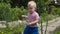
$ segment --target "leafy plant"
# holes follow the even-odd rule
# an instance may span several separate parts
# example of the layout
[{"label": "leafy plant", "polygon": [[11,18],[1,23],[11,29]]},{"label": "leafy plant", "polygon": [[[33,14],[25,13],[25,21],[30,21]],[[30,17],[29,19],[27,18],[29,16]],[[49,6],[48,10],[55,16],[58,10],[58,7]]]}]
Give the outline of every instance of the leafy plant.
[{"label": "leafy plant", "polygon": [[21,8],[15,7],[17,8],[11,8],[10,4],[8,3],[9,4],[5,3],[2,3],[1,1],[0,6],[0,20],[13,21],[20,19],[22,19],[21,16],[22,15],[26,15],[27,13],[26,9],[24,9],[23,5]]}]

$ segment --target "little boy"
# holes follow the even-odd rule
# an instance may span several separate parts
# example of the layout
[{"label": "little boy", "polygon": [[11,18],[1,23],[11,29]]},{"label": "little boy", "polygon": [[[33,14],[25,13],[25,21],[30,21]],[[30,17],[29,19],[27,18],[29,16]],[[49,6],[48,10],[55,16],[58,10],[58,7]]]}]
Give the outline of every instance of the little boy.
[{"label": "little boy", "polygon": [[27,18],[28,18],[28,22],[23,34],[38,34],[38,26],[39,16],[37,12],[36,11],[36,3],[34,1],[30,1],[29,3],[28,1],[28,16],[21,16]]}]

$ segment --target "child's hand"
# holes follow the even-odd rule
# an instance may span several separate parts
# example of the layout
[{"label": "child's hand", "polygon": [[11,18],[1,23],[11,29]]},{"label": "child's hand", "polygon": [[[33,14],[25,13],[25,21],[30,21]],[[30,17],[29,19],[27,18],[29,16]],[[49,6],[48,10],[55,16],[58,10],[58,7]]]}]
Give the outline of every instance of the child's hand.
[{"label": "child's hand", "polygon": [[25,15],[22,15],[22,18],[29,18]]},{"label": "child's hand", "polygon": [[27,23],[27,25],[31,25],[33,23]]},{"label": "child's hand", "polygon": [[22,18],[25,18],[25,15],[22,15]]}]

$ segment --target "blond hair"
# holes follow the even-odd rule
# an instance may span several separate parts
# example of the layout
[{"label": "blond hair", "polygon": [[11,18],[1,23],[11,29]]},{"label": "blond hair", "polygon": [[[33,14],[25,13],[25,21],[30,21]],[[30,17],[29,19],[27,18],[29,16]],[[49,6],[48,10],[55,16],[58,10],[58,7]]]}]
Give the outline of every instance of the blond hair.
[{"label": "blond hair", "polygon": [[28,6],[34,6],[32,7],[36,8],[36,2],[32,1],[29,1],[28,4]]}]

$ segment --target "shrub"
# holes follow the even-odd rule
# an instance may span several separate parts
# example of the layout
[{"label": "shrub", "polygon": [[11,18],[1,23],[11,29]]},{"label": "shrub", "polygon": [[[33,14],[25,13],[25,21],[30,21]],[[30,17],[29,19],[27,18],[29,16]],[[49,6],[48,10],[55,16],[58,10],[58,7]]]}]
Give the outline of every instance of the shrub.
[{"label": "shrub", "polygon": [[60,16],[60,8],[57,8],[53,6],[52,8],[52,12],[54,13],[51,14],[58,15]]},{"label": "shrub", "polygon": [[60,31],[58,31],[53,34],[60,34]]},{"label": "shrub", "polygon": [[5,20],[6,16],[7,18],[10,10],[9,6],[10,8],[10,4],[2,3],[0,3],[0,20]]},{"label": "shrub", "polygon": [[9,27],[9,26],[6,28],[4,28],[0,29],[0,34],[22,34],[22,32],[23,32],[26,25],[24,24],[19,26],[13,27]]},{"label": "shrub", "polygon": [[46,22],[48,19],[48,21],[53,19],[57,17],[57,16],[46,13],[42,13],[40,17],[41,17],[43,22]]},{"label": "shrub", "polygon": [[23,5],[21,8],[15,7],[17,8],[11,8],[10,4],[8,3],[9,4],[5,3],[0,3],[0,20],[12,21],[20,19],[22,19],[21,16],[22,15],[26,15],[27,13],[26,9],[24,9]]}]

